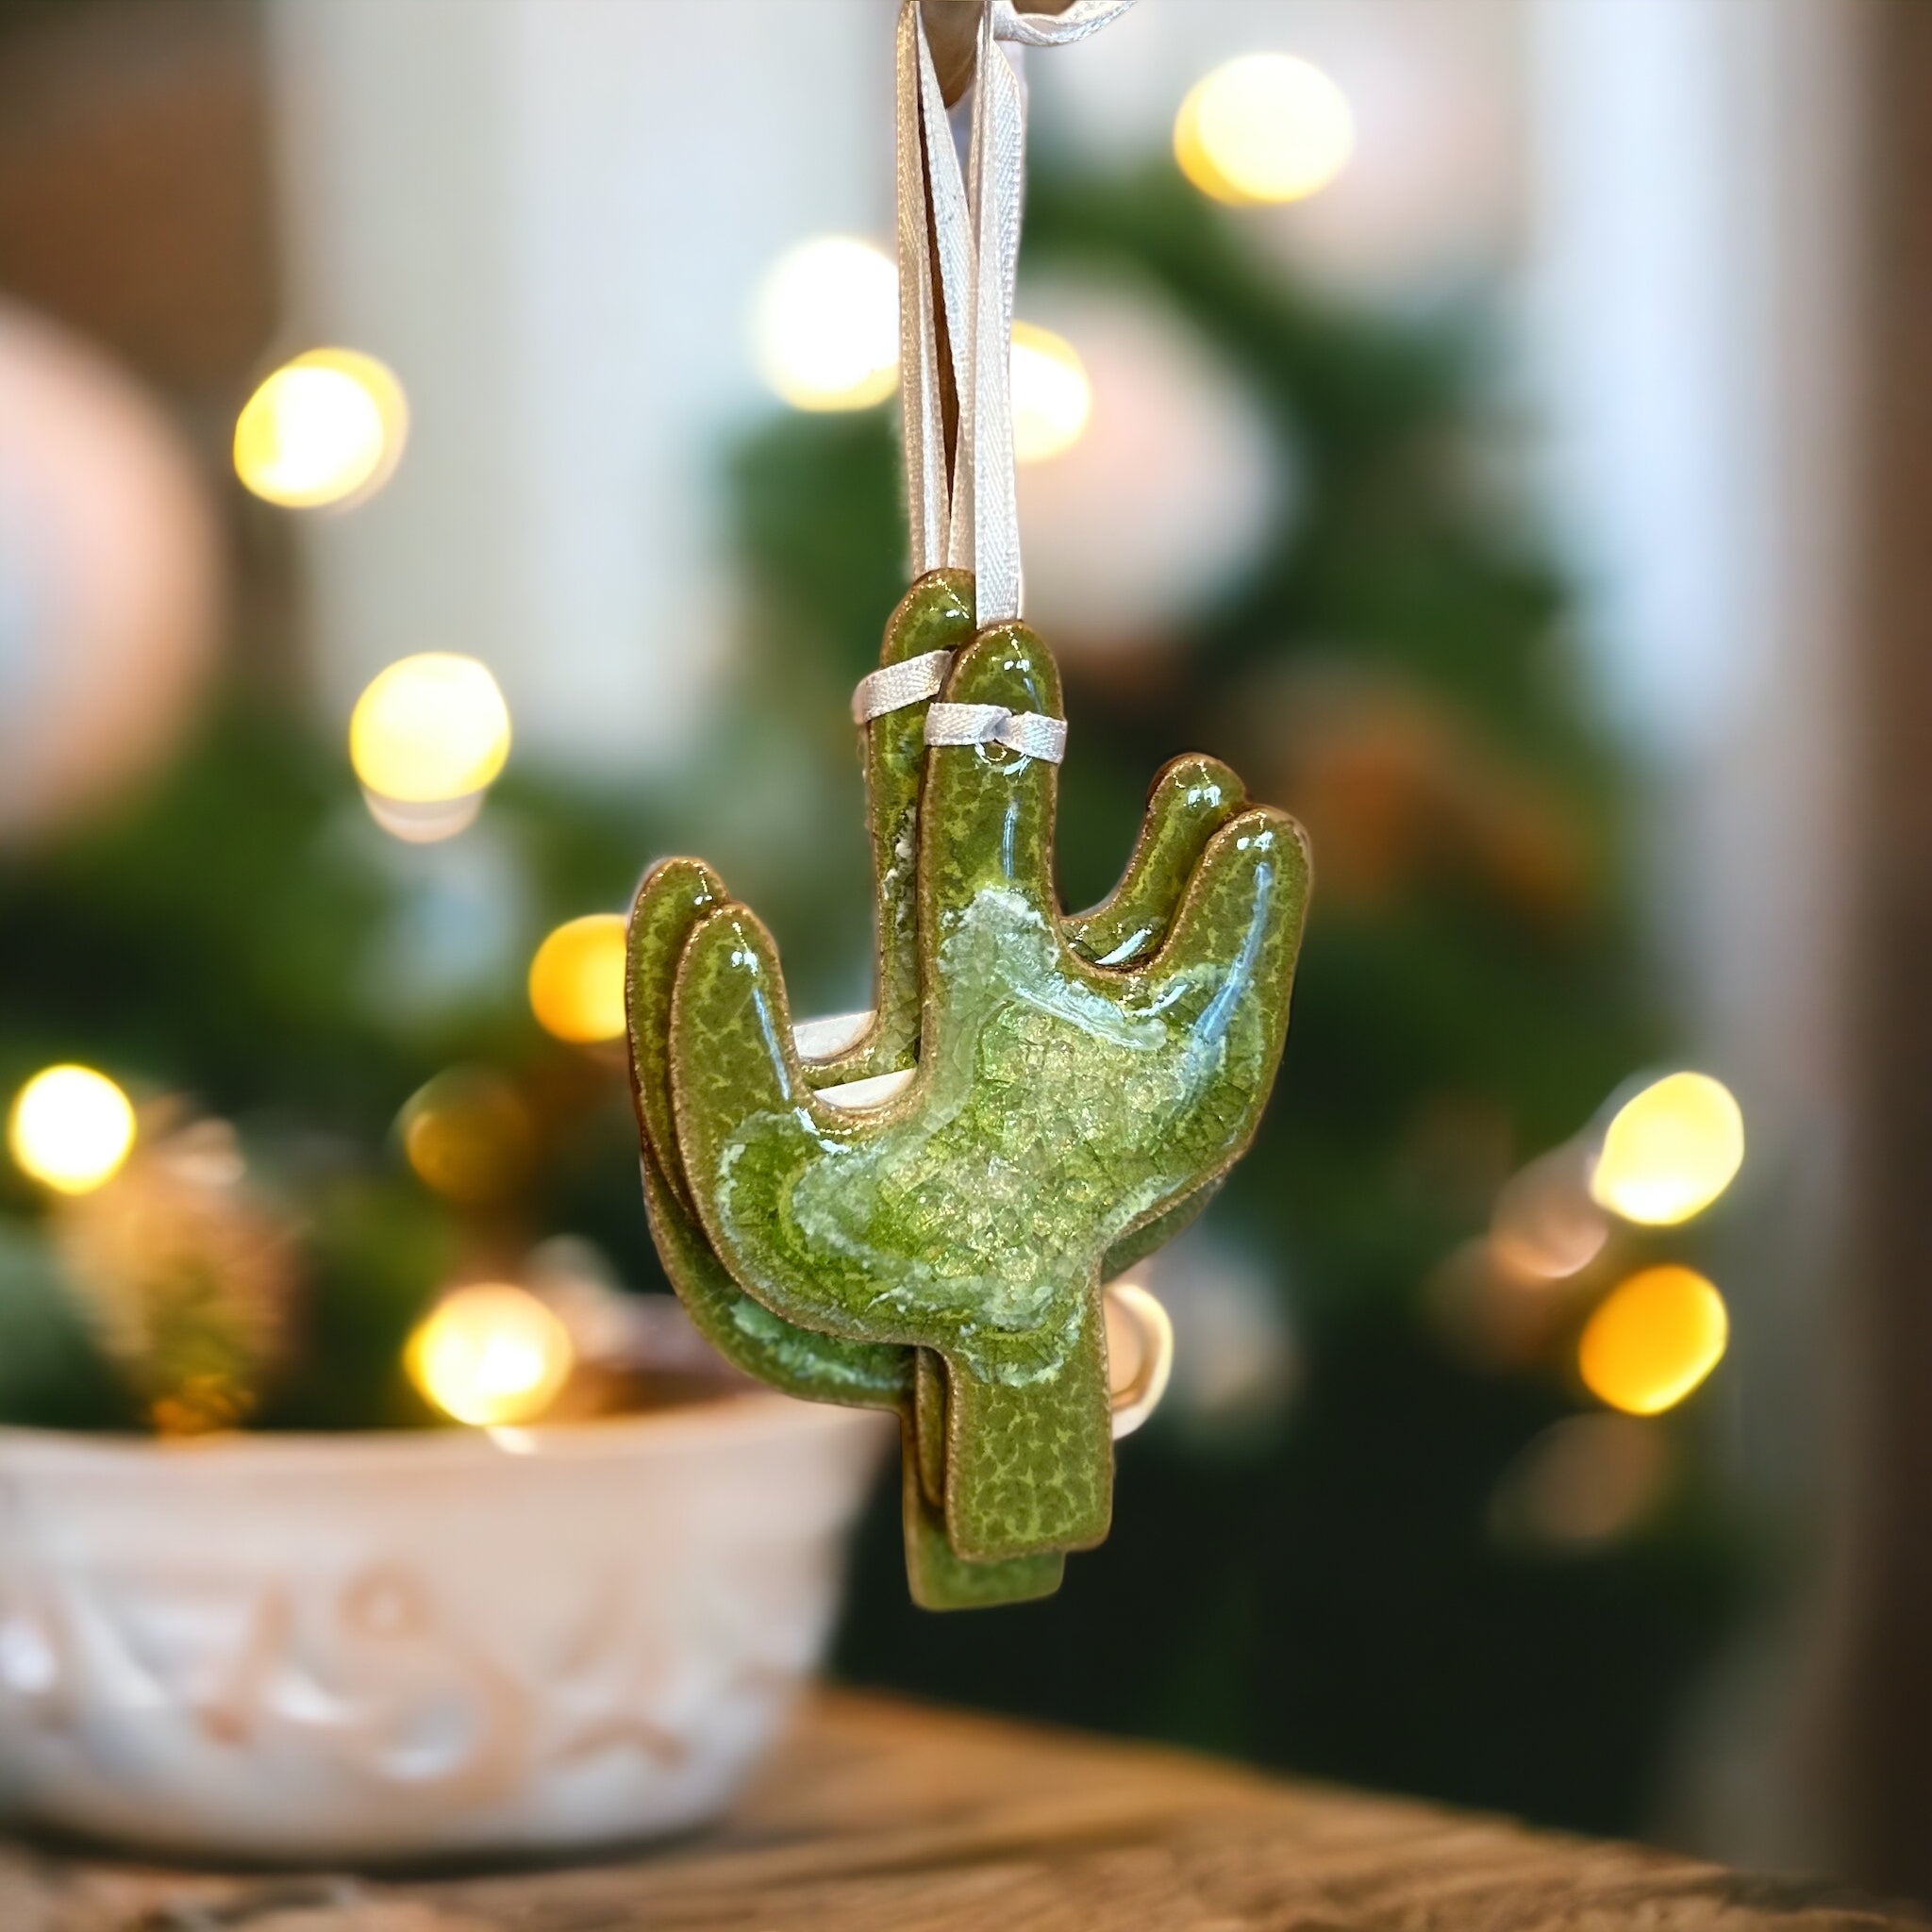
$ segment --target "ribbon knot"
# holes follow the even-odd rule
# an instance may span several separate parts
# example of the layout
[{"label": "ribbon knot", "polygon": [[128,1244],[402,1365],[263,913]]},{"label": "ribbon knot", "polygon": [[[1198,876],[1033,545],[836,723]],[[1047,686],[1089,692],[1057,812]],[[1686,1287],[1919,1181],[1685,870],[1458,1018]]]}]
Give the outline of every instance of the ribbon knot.
[{"label": "ribbon knot", "polygon": [[1058,764],[1064,758],[1068,729],[1066,721],[1037,712],[1016,712],[998,705],[965,703],[935,703],[926,710],[925,741],[928,746],[996,744],[1043,762]]}]

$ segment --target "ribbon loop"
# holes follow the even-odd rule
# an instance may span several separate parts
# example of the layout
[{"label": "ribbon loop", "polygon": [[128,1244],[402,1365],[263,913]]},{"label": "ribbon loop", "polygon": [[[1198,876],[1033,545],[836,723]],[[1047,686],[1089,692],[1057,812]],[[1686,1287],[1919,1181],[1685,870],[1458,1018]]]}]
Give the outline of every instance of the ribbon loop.
[{"label": "ribbon loop", "polygon": [[[1074,0],[1057,15],[1024,10],[1011,0],[981,0],[969,167],[963,181],[918,0],[902,0],[898,42],[898,239],[901,300],[901,381],[908,512],[915,573],[945,563],[974,572],[980,625],[1018,617],[1023,596],[1011,418],[1010,351],[1024,180],[1025,90],[1001,42],[1045,48],[1081,40],[1124,14],[1133,0]],[[943,316],[958,407],[958,430],[949,464],[945,445],[939,325]]]},{"label": "ribbon loop", "polygon": [[931,698],[941,690],[954,655],[948,650],[936,650],[880,667],[860,679],[854,691],[852,708],[855,723],[862,726],[876,717]]},{"label": "ribbon loop", "polygon": [[1037,712],[1016,713],[1002,706],[970,703],[934,703],[926,712],[925,741],[928,746],[949,746],[996,744],[1041,761],[1058,765],[1064,758],[1068,729],[1066,721]]},{"label": "ribbon loop", "polygon": [[952,492],[943,421],[943,391],[938,322],[942,311],[956,364],[965,335],[964,303],[971,281],[965,190],[918,0],[902,0],[896,41],[896,168],[897,253],[900,308],[900,384],[907,498],[913,574],[917,576],[948,561]]}]

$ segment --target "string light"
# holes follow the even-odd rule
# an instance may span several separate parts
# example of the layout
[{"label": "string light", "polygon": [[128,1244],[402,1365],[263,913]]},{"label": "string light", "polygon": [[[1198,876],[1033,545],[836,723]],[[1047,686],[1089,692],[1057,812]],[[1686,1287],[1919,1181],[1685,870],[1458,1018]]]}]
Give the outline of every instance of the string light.
[{"label": "string light", "polygon": [[341,347],[309,350],[273,372],[255,391],[237,417],[232,456],[238,477],[252,493],[280,507],[308,509],[367,497],[389,478],[401,456],[408,430],[408,406],[402,388],[391,370],[372,356]]},{"label": "string light", "polygon": [[1024,322],[1014,323],[1011,339],[1011,407],[1015,461],[1024,464],[1044,461],[1073,446],[1085,432],[1092,408],[1092,389],[1082,360],[1071,343],[1053,331]]},{"label": "string light", "polygon": [[761,283],[753,310],[753,339],[758,366],[766,382],[783,400],[800,409],[820,411],[861,409],[882,402],[896,387],[898,352],[897,270],[880,249],[854,237],[829,236],[800,243],[779,258]]},{"label": "string light", "polygon": [[1728,1341],[1728,1317],[1722,1296],[1709,1281],[1690,1268],[1669,1264],[1642,1270],[1619,1285],[1595,1310],[1585,1326],[1578,1346],[1578,1369],[1587,1389],[1608,1406],[1633,1415],[1656,1415],[1678,1404],[1703,1382],[1724,1357]]},{"label": "string light", "polygon": [[1703,1074],[1680,1071],[1650,1084],[1619,1108],[1607,1126],[1590,1180],[1593,1200],[1625,1220],[1647,1225],[1679,1224],[1707,1208],[1727,1189],[1744,1158],[1743,1122],[1737,1101],[1722,1082]]},{"label": "string light", "polygon": [[540,1024],[554,1037],[579,1044],[619,1040],[625,1032],[625,970],[626,921],[618,913],[596,913],[560,924],[544,939],[533,958],[528,978],[529,1004]]},{"label": "string light", "polygon": [[136,1138],[136,1116],[126,1093],[108,1076],[82,1065],[63,1064],[46,1068],[28,1080],[16,1096],[8,1122],[8,1143],[14,1161],[26,1175],[60,1192],[76,1195],[93,1191],[113,1177],[126,1159]]},{"label": "string light", "polygon": [[1330,183],[1347,163],[1355,144],[1354,116],[1344,93],[1325,73],[1307,60],[1284,53],[1257,53],[1241,57],[1211,71],[1185,97],[1174,125],[1174,150],[1187,179],[1210,197],[1233,205],[1285,203],[1307,198]]},{"label": "string light", "polygon": [[487,788],[500,774],[508,758],[511,737],[509,712],[491,671],[475,659],[454,654],[433,653],[408,658],[389,666],[369,684],[356,705],[349,729],[350,758],[373,813],[388,831],[415,843],[449,837],[475,820]]},{"label": "string light", "polygon": [[449,1292],[414,1328],[406,1346],[405,1364],[412,1381],[427,1401],[458,1421],[476,1426],[512,1425],[536,1421],[549,1408],[572,1373],[575,1354],[567,1329],[542,1302],[519,1286],[492,1282],[467,1286]]}]

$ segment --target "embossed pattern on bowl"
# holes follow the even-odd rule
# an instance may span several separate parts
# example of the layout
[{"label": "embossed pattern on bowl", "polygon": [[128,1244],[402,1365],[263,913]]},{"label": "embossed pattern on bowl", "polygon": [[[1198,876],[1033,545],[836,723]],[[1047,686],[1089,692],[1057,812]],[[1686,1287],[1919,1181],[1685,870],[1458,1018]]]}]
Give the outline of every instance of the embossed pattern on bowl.
[{"label": "embossed pattern on bowl", "polygon": [[882,1417],[756,1392],[643,1416],[520,1431],[226,1437],[174,1444],[0,1428],[0,1795],[16,1815],[119,1842],[200,1856],[347,1860],[562,1849],[688,1828],[720,1811],[777,1732],[792,1693],[822,1661],[836,1607],[847,1533],[891,1429]]}]

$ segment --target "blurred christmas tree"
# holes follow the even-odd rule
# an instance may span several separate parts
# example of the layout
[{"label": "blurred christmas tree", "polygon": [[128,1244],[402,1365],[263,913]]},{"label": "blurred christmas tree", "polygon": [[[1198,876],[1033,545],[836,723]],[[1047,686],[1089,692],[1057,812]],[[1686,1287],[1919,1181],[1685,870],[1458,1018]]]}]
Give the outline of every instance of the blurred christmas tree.
[{"label": "blurred christmas tree", "polygon": [[[1450,323],[1397,327],[1332,310],[1292,286],[1169,169],[1102,182],[1041,167],[1030,202],[1028,275],[1094,319],[1092,430],[1022,481],[1034,613],[1064,662],[1074,737],[1062,788],[1062,888],[1080,906],[1111,884],[1150,776],[1174,752],[1210,749],[1310,826],[1319,877],[1286,1067],[1263,1136],[1205,1223],[1160,1264],[1181,1349],[1169,1409],[1125,1449],[1116,1530],[1051,1603],[986,1618],[931,1619],[907,1607],[891,1498],[869,1527],[841,1657],[850,1675],[1191,1741],[1603,1831],[1634,1827],[1690,1678],[1731,1614],[1740,1558],[1698,1447],[1696,1404],[1647,1422],[1600,1411],[1572,1380],[1581,1322],[1634,1259],[1626,1236],[1551,1287],[1509,1278],[1484,1240],[1506,1182],[1580,1128],[1659,1044],[1619,881],[1616,764],[1586,723],[1564,653],[1562,591],[1496,479],[1474,333]],[[196,1129],[72,1212],[9,1171],[0,1180],[0,1415],[55,1424],[347,1426],[429,1420],[401,1369],[409,1326],[455,1277],[527,1278],[546,1237],[587,1236],[628,1287],[663,1287],[645,1230],[622,1071],[539,1029],[525,987],[537,943],[561,921],[622,906],[649,857],[695,842],[774,921],[801,1011],[847,1010],[865,1000],[869,883],[845,701],[904,583],[894,425],[887,409],[776,420],[739,453],[733,500],[754,615],[742,689],[697,768],[746,774],[727,792],[680,774],[655,792],[512,772],[476,826],[442,846],[401,845],[370,822],[338,747],[258,692],[235,697],[161,778],[102,820],[49,835],[0,870],[0,1078],[8,1092],[55,1059],[108,1067],[143,1096],[183,1096],[238,1131]]]}]

